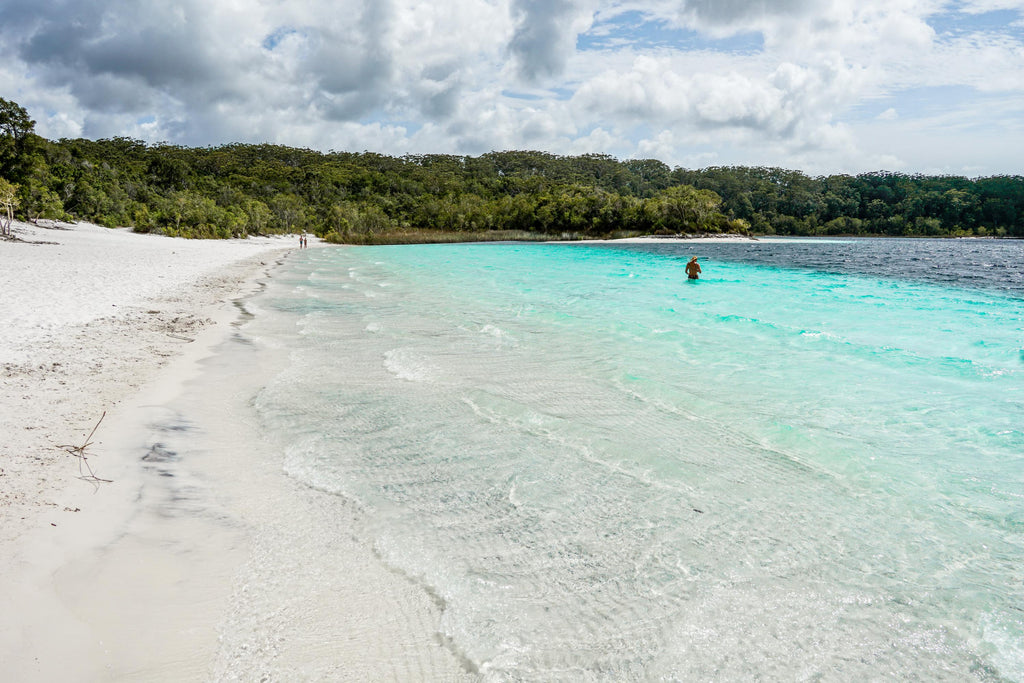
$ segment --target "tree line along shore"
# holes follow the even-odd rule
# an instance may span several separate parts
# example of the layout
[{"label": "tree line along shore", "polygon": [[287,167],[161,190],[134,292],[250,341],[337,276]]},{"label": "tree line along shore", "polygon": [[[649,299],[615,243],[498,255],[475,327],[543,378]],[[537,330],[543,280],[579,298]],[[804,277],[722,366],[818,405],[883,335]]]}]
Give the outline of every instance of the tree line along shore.
[{"label": "tree line along shore", "polygon": [[673,168],[655,159],[620,160],[606,155],[561,156],[537,151],[504,151],[472,156],[430,154],[395,157],[369,152],[324,152],[267,144],[237,144],[200,148],[147,143],[129,138],[47,140],[34,133],[35,123],[19,104],[0,98],[0,221],[8,231],[11,218],[90,221],[107,227],[129,226],[137,231],[196,238],[223,238],[309,231],[331,242],[360,244],[481,240],[605,238],[650,235],[734,233],[803,236],[877,235],[896,236],[1024,237],[1024,177],[1006,175],[978,178],[914,175],[886,172],[811,177],[799,171],[762,167]]}]

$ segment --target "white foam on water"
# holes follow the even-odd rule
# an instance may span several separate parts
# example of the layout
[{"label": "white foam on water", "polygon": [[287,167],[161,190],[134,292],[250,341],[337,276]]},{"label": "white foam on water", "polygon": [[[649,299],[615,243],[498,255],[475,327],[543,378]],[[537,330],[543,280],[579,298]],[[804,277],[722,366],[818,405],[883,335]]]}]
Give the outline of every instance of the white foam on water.
[{"label": "white foam on water", "polygon": [[1024,617],[1020,614],[1012,616],[1008,614],[988,614],[983,617],[981,624],[981,632],[985,642],[992,648],[993,652],[992,656],[995,666],[999,673],[1008,679],[1017,681],[1024,680],[1024,640],[1020,635],[1024,627]]},{"label": "white foam on water", "polygon": [[500,339],[506,337],[507,335],[503,330],[496,326],[489,324],[487,324],[480,330],[481,334],[487,335],[496,338]]},{"label": "white foam on water", "polygon": [[390,372],[400,379],[415,382],[429,381],[437,376],[438,370],[436,366],[426,358],[414,350],[405,348],[387,350],[384,355],[384,367]]}]

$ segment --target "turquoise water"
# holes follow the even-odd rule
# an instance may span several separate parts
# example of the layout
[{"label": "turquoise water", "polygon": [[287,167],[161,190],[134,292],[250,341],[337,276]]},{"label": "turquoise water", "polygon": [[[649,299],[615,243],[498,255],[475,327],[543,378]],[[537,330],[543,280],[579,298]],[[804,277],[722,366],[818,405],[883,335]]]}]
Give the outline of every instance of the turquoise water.
[{"label": "turquoise water", "polygon": [[[573,244],[374,247],[308,250],[286,264],[255,302],[260,313],[243,328],[258,343],[289,350],[292,364],[252,399],[267,438],[281,444],[285,472],[300,483],[355,502],[372,522],[362,530],[388,564],[420,583],[443,603],[443,640],[486,680],[570,680],[823,679],[1024,680],[1024,301],[1012,287],[961,288],[899,277],[901,254],[886,259],[886,275],[817,268],[784,255],[807,247],[790,245],[611,247]],[[682,268],[691,252],[703,255],[704,279],[687,283]]]}]

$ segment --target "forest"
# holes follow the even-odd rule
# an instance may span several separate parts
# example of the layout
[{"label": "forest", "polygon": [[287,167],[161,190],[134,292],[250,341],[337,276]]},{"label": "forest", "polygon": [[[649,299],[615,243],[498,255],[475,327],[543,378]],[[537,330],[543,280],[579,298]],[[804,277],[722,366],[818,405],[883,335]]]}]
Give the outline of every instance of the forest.
[{"label": "forest", "polygon": [[504,239],[568,239],[617,236],[728,233],[807,236],[838,235],[1024,237],[1024,176],[975,177],[910,175],[888,172],[811,177],[799,171],[765,167],[672,168],[656,159],[621,160],[605,155],[561,156],[538,151],[502,151],[473,156],[434,154],[393,157],[370,152],[324,152],[267,144],[234,144],[202,148],[147,143],[129,138],[48,140],[36,134],[29,114],[17,103],[0,98],[0,209],[23,220],[89,221],[109,227],[130,226],[136,231],[197,238],[223,238],[306,231],[339,243],[382,243]]}]

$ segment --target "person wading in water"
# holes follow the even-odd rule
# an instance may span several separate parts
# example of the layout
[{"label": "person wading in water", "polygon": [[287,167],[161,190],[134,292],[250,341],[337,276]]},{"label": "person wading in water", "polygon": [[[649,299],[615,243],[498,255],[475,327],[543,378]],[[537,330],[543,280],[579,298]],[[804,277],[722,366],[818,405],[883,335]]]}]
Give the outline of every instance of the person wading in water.
[{"label": "person wading in water", "polygon": [[699,276],[702,270],[697,260],[699,258],[695,256],[690,259],[685,268],[688,278],[694,280],[699,279]]}]

